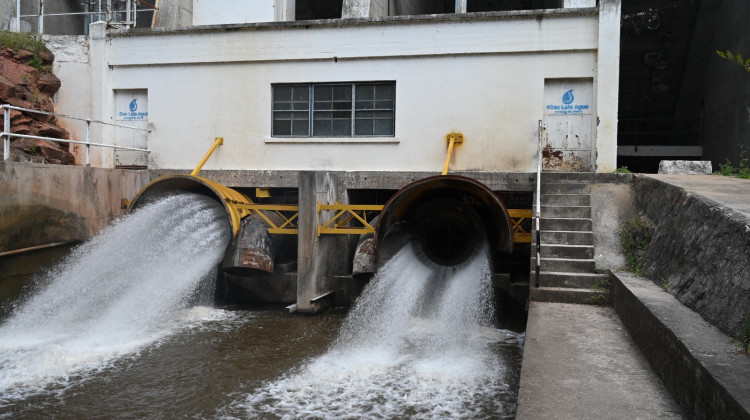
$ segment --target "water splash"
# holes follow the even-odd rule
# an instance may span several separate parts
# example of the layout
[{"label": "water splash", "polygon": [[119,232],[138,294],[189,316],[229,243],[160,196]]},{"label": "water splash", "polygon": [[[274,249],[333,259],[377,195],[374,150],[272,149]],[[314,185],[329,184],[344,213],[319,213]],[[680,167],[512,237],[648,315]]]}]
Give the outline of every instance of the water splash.
[{"label": "water splash", "polygon": [[508,384],[506,365],[498,353],[498,348],[511,347],[517,350],[523,345],[523,335],[492,327],[493,302],[491,288],[490,262],[486,248],[460,267],[444,267],[420,260],[411,245],[407,245],[380,270],[365,289],[345,321],[339,336],[327,352],[277,380],[266,384],[225,411],[223,417],[281,418],[513,418],[515,410],[513,391]]},{"label": "water splash", "polygon": [[0,401],[24,397],[47,387],[64,387],[75,378],[103,369],[111,362],[125,355],[134,353],[195,320],[195,315],[184,310],[194,305],[211,304],[214,287],[210,280],[229,240],[226,215],[220,204],[206,197],[190,194],[180,194],[158,201],[116,221],[101,233],[73,251],[69,257],[38,281],[37,291],[22,305],[16,308],[0,327]]}]

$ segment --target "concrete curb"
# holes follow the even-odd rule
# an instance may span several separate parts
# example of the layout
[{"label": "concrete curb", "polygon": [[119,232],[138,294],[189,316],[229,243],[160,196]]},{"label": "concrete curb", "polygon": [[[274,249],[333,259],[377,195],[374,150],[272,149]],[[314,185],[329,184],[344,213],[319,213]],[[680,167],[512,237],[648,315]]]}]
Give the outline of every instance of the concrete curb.
[{"label": "concrete curb", "polygon": [[738,351],[732,339],[704,320],[701,316],[684,305],[649,280],[628,273],[616,272],[613,276],[613,307],[652,367],[689,418],[750,419],[750,355]]}]

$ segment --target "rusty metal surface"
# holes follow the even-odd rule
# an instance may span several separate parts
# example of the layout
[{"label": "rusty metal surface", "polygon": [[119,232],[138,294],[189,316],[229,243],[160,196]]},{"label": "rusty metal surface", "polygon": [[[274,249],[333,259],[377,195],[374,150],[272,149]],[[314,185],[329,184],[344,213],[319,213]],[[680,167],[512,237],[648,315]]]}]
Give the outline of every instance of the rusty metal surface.
[{"label": "rusty metal surface", "polygon": [[225,272],[236,275],[255,275],[258,270],[270,273],[274,273],[274,262],[276,250],[273,240],[263,220],[256,215],[251,215],[242,220],[240,232],[232,241],[226,252],[222,264],[222,268]]},{"label": "rusty metal surface", "polygon": [[366,274],[370,274],[376,272],[376,239],[374,234],[367,234],[360,237],[353,259],[353,264],[352,275],[356,276]]},{"label": "rusty metal surface", "polygon": [[542,149],[542,155],[543,169],[549,171],[572,172],[587,172],[592,170],[591,151],[569,150],[554,149],[549,144]]}]

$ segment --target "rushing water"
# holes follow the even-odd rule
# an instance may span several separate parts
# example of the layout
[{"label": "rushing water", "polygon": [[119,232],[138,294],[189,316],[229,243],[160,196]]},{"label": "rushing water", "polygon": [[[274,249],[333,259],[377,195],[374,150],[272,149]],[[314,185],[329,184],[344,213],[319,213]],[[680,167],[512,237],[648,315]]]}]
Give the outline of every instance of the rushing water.
[{"label": "rushing water", "polygon": [[493,328],[493,308],[489,259],[486,251],[477,253],[472,260],[460,267],[444,267],[421,261],[408,244],[380,270],[365,290],[346,319],[339,335],[327,352],[255,390],[223,413],[226,417],[277,418],[514,418],[518,359],[524,335]]},{"label": "rushing water", "polygon": [[460,267],[446,268],[422,262],[408,245],[375,276],[350,312],[336,309],[318,316],[290,316],[278,308],[212,308],[214,270],[228,242],[225,213],[214,202],[193,196],[175,196],[142,209],[112,225],[93,240],[75,249],[65,261],[39,278],[33,292],[0,325],[0,418],[364,418],[510,418],[514,416],[523,334],[497,328],[493,317],[489,265],[485,251]]},{"label": "rushing water", "polygon": [[191,319],[182,312],[193,305],[210,303],[214,286],[203,279],[215,277],[213,272],[229,239],[226,227],[226,217],[220,205],[206,198],[190,195],[176,195],[147,207],[113,224],[99,235],[75,250],[72,255],[41,279],[34,294],[12,312],[0,328],[0,401],[18,399],[50,387],[67,387],[71,377],[79,378],[101,369],[122,356],[133,353],[186,325]]}]

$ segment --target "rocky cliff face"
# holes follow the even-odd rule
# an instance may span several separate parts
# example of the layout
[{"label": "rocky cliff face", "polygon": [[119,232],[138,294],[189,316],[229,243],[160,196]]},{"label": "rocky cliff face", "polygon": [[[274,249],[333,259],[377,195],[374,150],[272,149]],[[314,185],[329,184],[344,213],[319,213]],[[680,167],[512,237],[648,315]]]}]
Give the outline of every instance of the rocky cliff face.
[{"label": "rocky cliff face", "polygon": [[[46,47],[36,51],[0,46],[0,104],[8,104],[20,107],[51,112],[55,112],[52,98],[61,86],[61,81],[50,71],[54,56]],[[34,139],[22,139],[16,138],[11,141],[11,155],[13,161],[24,161],[60,164],[75,164],[75,158],[67,149],[67,144]],[[54,116],[16,111],[12,110],[10,116],[12,133],[32,135],[64,139],[70,138],[68,131],[59,126]],[[4,116],[0,112],[0,124],[4,124]]]}]

